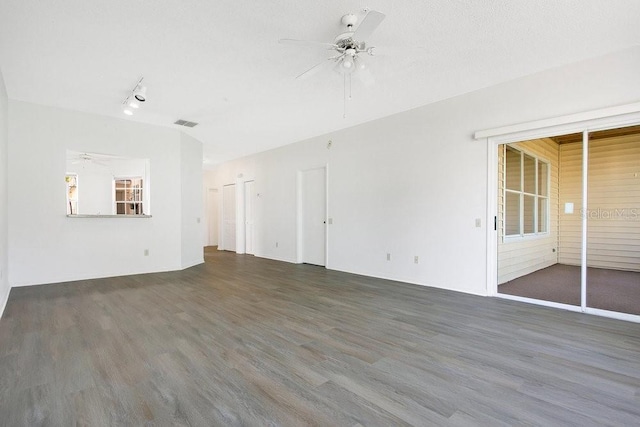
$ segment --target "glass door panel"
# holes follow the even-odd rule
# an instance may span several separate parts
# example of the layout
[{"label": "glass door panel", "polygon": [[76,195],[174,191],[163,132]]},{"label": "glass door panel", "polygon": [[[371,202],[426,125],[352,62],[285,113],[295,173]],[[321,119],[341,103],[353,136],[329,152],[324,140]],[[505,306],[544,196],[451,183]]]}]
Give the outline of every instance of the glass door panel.
[{"label": "glass door panel", "polygon": [[640,315],[640,126],[635,126],[594,132],[589,135],[588,158],[588,208],[586,212],[587,224],[587,282],[586,307],[629,314]]},{"label": "glass door panel", "polygon": [[[580,306],[581,283],[580,266],[582,241],[580,211],[582,203],[582,174],[581,135],[566,135],[558,138],[544,138],[503,145],[498,147],[498,215],[497,219],[498,275],[498,293],[550,302]],[[568,162],[569,168],[562,168],[563,161]],[[567,186],[563,193],[561,182]]]}]

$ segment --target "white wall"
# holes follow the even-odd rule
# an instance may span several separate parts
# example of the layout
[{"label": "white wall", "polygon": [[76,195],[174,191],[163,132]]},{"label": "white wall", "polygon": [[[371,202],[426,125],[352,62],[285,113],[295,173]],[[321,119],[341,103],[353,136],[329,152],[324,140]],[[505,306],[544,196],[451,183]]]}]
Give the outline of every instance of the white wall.
[{"label": "white wall", "polygon": [[[187,168],[201,168],[201,160],[193,156],[183,159],[181,133],[176,130],[10,100],[9,105],[9,237],[9,280],[12,286],[49,283],[91,278],[180,269],[182,265],[182,253],[194,246],[201,250],[201,235],[191,242],[189,234],[183,235],[182,212],[201,210],[201,185],[194,189],[195,197],[182,198],[182,169]],[[66,218],[65,193],[66,149],[87,152],[104,153],[133,158],[148,158],[150,162],[152,218]],[[149,256],[144,256],[145,249],[149,249]],[[189,146],[197,144],[190,140]]]},{"label": "white wall", "polygon": [[[223,164],[205,175],[206,186],[221,188],[240,174],[256,180],[256,251],[257,256],[296,262],[296,172],[328,164],[329,217],[334,221],[329,227],[329,253],[327,268],[383,277],[477,294],[487,294],[486,273],[486,225],[493,226],[493,219],[487,218],[487,142],[473,141],[474,131],[634,102],[640,100],[640,80],[636,77],[640,64],[640,47],[548,71],[319,137]],[[483,226],[475,228],[475,218],[480,218]],[[386,261],[386,253],[392,253],[391,261]],[[419,264],[414,264],[415,255],[419,256]],[[330,139],[333,147],[326,148]]]},{"label": "white wall", "polygon": [[202,144],[197,140],[183,133],[181,137],[181,151],[180,155],[181,181],[180,205],[181,209],[181,267],[186,268],[204,262],[203,253],[202,235],[206,229],[204,218],[204,208],[202,192],[203,183],[202,172]]},{"label": "white wall", "polygon": [[8,278],[8,209],[7,186],[8,152],[8,99],[3,77],[0,71],[0,317],[1,317],[7,302],[10,290]]}]

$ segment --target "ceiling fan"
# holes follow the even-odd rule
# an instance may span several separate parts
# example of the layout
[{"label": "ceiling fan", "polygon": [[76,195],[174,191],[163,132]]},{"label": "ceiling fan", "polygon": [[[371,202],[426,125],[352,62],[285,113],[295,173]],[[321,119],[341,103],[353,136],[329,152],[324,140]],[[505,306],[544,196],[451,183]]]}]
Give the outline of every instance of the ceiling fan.
[{"label": "ceiling fan", "polygon": [[356,14],[346,14],[341,19],[341,23],[346,27],[344,32],[337,35],[331,43],[293,39],[280,39],[279,42],[283,44],[291,44],[307,46],[323,47],[334,52],[332,56],[298,75],[295,79],[305,79],[323,70],[331,68],[344,76],[345,100],[346,106],[346,99],[347,77],[350,89],[350,80],[352,74],[356,76],[366,85],[373,84],[374,80],[368,69],[364,57],[374,55],[375,47],[369,45],[367,41],[387,15],[374,10],[362,9],[362,20]]},{"label": "ceiling fan", "polygon": [[111,156],[97,154],[91,153],[73,152],[69,152],[68,157],[68,162],[72,165],[76,165],[80,164],[82,165],[93,164],[106,167],[109,166],[107,162],[108,162]]}]

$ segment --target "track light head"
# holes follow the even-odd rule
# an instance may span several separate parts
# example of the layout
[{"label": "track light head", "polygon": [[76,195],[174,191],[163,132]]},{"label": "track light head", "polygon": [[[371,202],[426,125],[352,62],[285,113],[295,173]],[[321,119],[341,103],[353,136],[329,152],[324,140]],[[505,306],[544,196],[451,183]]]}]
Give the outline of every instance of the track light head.
[{"label": "track light head", "polygon": [[142,77],[128,95],[123,102],[123,113],[130,116],[133,115],[134,110],[139,108],[141,103],[146,101],[146,86],[143,86],[142,83],[144,77]]},{"label": "track light head", "polygon": [[146,86],[137,86],[133,94],[135,99],[140,102],[145,102],[146,100]]}]

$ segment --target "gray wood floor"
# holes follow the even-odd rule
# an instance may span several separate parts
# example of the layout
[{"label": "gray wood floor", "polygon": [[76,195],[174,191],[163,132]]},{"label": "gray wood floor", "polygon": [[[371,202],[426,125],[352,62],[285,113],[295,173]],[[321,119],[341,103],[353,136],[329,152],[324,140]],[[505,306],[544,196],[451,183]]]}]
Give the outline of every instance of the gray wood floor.
[{"label": "gray wood floor", "polygon": [[316,425],[329,426],[382,425],[640,425],[640,325],[496,299],[475,296],[330,271],[315,266],[295,265],[227,253],[209,252],[206,264],[183,271],[13,289],[4,317],[0,321],[0,423],[10,426],[33,425]]}]

